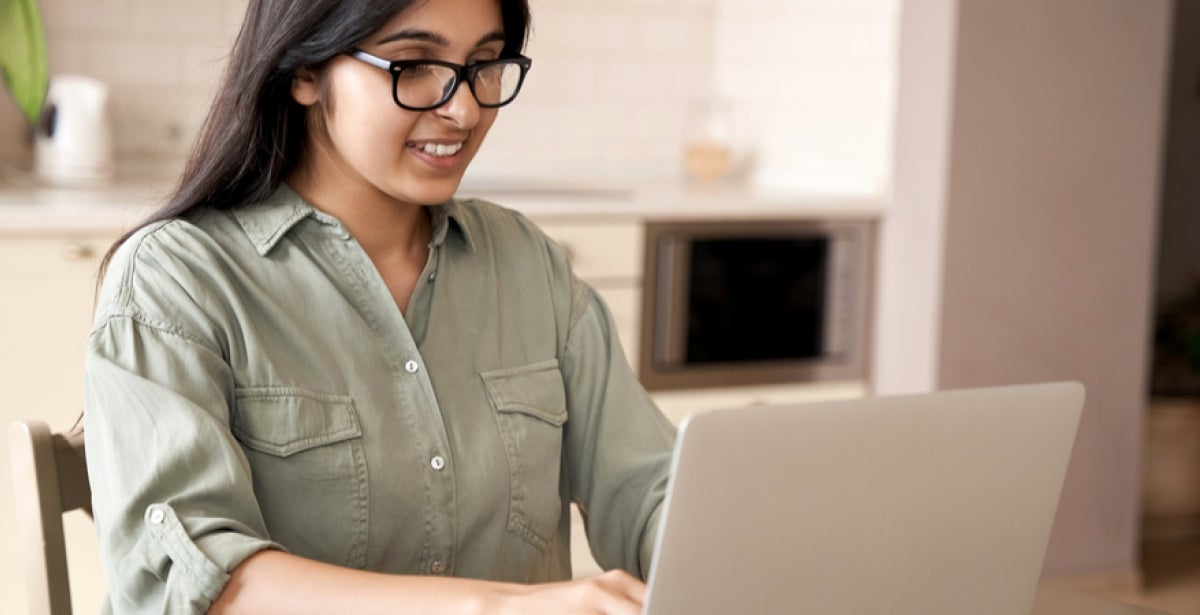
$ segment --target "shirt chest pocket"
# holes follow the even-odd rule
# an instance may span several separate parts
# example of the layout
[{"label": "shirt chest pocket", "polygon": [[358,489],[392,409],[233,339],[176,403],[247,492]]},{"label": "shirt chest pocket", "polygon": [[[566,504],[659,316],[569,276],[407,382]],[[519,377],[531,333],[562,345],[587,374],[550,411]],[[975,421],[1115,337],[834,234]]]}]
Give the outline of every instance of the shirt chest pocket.
[{"label": "shirt chest pocket", "polygon": [[242,446],[250,465],[255,493],[271,538],[298,555],[341,565],[360,567],[366,564],[368,484],[361,429],[351,398],[290,387],[253,387],[236,390],[237,403],[231,417],[231,430]]},{"label": "shirt chest pocket", "polygon": [[544,553],[555,534],[562,511],[561,477],[563,428],[568,416],[562,378],[556,358],[520,367],[486,372],[481,375],[492,404],[508,462],[510,493],[508,530]]}]

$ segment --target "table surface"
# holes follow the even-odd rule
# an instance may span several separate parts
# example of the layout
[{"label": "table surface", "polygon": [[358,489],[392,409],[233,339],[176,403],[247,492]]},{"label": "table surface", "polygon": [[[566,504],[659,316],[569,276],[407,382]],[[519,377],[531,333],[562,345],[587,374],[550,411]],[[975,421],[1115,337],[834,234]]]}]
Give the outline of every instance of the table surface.
[{"label": "table surface", "polygon": [[1162,615],[1162,612],[1147,608],[1079,593],[1040,586],[1030,615]]}]

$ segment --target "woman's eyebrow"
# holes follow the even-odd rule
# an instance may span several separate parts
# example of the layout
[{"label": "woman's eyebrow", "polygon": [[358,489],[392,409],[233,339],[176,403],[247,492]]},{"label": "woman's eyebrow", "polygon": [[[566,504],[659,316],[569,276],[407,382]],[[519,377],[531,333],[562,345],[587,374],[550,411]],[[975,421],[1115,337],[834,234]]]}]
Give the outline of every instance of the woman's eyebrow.
[{"label": "woman's eyebrow", "polygon": [[506,38],[504,32],[500,30],[496,30],[482,37],[476,45],[476,47],[480,47],[492,42],[506,42]]},{"label": "woman's eyebrow", "polygon": [[439,34],[429,31],[421,30],[407,29],[395,32],[379,40],[377,44],[384,44],[401,40],[407,40],[431,43],[440,46],[449,46],[448,40]]},{"label": "woman's eyebrow", "polygon": [[[435,45],[444,47],[449,46],[449,41],[443,36],[432,31],[412,29],[405,29],[390,34],[379,40],[377,44],[381,45],[392,42],[404,40],[430,43]],[[478,47],[493,42],[505,42],[505,36],[502,30],[496,30],[482,37],[476,45]]]}]

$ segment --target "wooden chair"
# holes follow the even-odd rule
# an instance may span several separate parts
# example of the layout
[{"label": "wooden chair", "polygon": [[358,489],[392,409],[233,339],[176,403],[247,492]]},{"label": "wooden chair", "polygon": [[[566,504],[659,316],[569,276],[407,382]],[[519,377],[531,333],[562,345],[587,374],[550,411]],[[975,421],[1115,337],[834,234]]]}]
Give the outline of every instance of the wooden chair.
[{"label": "wooden chair", "polygon": [[24,536],[24,555],[29,611],[31,615],[70,615],[72,611],[63,524],[63,514],[80,508],[91,515],[91,496],[86,467],[83,432],[80,428],[64,434],[51,433],[47,425],[40,421],[17,421],[10,426],[10,443],[15,493],[21,532]]}]

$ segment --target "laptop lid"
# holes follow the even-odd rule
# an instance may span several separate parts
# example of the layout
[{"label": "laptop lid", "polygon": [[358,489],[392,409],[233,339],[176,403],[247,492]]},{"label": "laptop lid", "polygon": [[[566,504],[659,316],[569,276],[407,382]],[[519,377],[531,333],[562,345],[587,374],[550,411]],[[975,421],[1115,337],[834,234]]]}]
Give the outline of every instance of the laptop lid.
[{"label": "laptop lid", "polygon": [[1028,614],[1031,607],[1083,403],[1084,389],[1079,383],[1051,383],[797,405],[766,406],[705,412],[685,418],[678,439],[650,577],[646,615],[750,613]]}]

